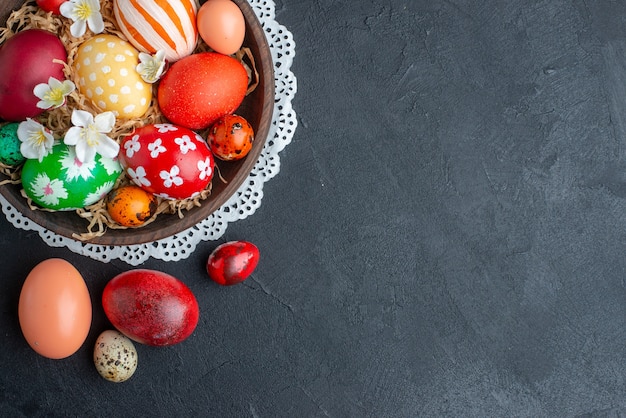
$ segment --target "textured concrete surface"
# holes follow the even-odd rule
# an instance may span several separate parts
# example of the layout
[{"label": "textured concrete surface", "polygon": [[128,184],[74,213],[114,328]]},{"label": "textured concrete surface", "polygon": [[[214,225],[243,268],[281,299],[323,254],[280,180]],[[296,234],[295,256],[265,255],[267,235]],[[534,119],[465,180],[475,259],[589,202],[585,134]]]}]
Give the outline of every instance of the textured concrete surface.
[{"label": "textured concrete surface", "polygon": [[[116,385],[99,378],[91,362],[91,350],[98,333],[109,326],[98,300],[108,279],[130,267],[120,262],[101,264],[61,249],[46,247],[36,235],[17,230],[1,218],[0,253],[2,264],[0,410],[14,416],[112,416],[329,417],[508,416],[533,417],[626,417],[626,4],[615,1],[385,1],[276,0],[277,20],[292,32],[297,46],[293,70],[298,78],[298,92],[293,104],[300,122],[293,141],[281,155],[281,173],[266,185],[262,206],[254,216],[229,226],[223,240],[244,239],[257,243],[263,258],[253,277],[242,285],[222,289],[209,282],[204,272],[205,259],[217,243],[203,243],[189,259],[174,264],[151,260],[143,266],[168,272],[186,281],[200,302],[201,318],[195,334],[182,344],[162,350],[138,345],[139,367],[131,381]],[[55,255],[72,261],[87,279],[94,303],[94,322],[86,345],[75,355],[63,361],[46,360],[30,350],[20,333],[16,311],[21,282],[38,261]]]}]

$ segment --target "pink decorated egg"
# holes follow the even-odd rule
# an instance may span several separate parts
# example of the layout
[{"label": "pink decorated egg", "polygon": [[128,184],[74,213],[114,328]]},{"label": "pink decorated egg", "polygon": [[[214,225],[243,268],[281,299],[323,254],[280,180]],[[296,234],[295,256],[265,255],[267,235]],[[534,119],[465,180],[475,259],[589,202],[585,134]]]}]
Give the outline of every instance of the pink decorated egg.
[{"label": "pink decorated egg", "polygon": [[126,37],[138,50],[152,54],[159,50],[164,50],[167,61],[175,61],[189,55],[193,52],[197,44],[198,35],[196,21],[197,9],[196,0],[114,0],[114,14],[119,27]]},{"label": "pink decorated egg", "polygon": [[17,33],[0,45],[0,118],[9,121],[20,121],[40,115],[45,110],[37,107],[39,98],[32,93],[35,85],[48,82],[51,76],[62,82],[65,78],[63,71],[63,62],[66,62],[67,54],[64,45],[56,35],[47,31],[36,29],[28,29]]},{"label": "pink decorated egg", "polygon": [[183,199],[195,197],[208,186],[212,179],[214,170],[214,161],[207,143],[200,135],[189,129],[171,124],[154,124],[138,128],[122,142],[119,160],[131,180],[138,186],[151,193],[167,199]]}]

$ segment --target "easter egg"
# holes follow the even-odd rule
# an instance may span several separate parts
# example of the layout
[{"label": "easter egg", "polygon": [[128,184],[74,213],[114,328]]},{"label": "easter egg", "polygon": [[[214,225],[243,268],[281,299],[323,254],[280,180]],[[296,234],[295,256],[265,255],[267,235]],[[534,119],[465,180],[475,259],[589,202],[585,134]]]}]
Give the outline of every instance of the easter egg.
[{"label": "easter egg", "polygon": [[199,308],[197,300],[189,288],[181,281],[166,273],[154,270],[144,269],[134,269],[120,273],[107,283],[102,293],[102,304],[105,314],[115,328],[132,340],[144,344],[155,346],[167,346],[180,343],[191,335],[197,326],[199,315]]},{"label": "easter egg", "polygon": [[209,127],[221,116],[232,113],[239,107],[245,96],[248,85],[248,75],[241,62],[229,56],[213,52],[206,52],[193,54],[173,64],[161,79],[158,90],[158,101],[161,111],[170,122],[193,129],[204,129]]},{"label": "easter egg", "polygon": [[91,298],[85,282],[79,271],[71,264],[65,260],[56,258],[51,258],[42,261],[31,270],[23,283],[18,302],[18,314],[20,326],[23,334],[30,347],[42,356],[53,359],[59,359],[68,357],[76,352],[82,345],[88,335],[91,326],[92,314]]},{"label": "easter egg", "polygon": [[9,166],[16,166],[22,163],[25,159],[20,150],[21,142],[17,134],[19,123],[15,122],[3,125],[0,129],[0,162]]},{"label": "easter egg", "polygon": [[132,45],[116,36],[108,34],[101,34],[93,37],[81,44],[77,51],[73,65],[78,77],[78,90],[96,105],[101,111],[112,111],[117,117],[129,119],[139,117],[145,114],[150,105],[152,97],[152,86],[144,81],[136,70],[139,61],[138,52]]},{"label": "easter egg", "polygon": [[118,331],[114,330],[106,330],[101,333],[97,339],[94,348],[93,360],[97,371],[106,380],[117,383],[126,381],[133,375],[137,368],[138,360],[137,350],[131,340]]},{"label": "easter egg", "polygon": [[67,54],[64,46],[57,36],[50,32],[37,29],[29,29],[17,33],[3,43],[0,47],[0,118],[9,121],[19,121],[42,114],[43,110],[37,107],[38,98],[32,93],[36,84],[47,83],[51,76],[59,80],[64,80],[63,64],[67,59]]},{"label": "easter egg", "polygon": [[82,163],[77,159],[74,147],[59,143],[53,147],[52,151],[40,161],[36,159],[27,159],[23,166],[21,176],[22,185],[26,194],[33,202],[42,207],[53,210],[69,210],[81,208],[92,204],[104,197],[113,187],[122,170],[119,161],[103,157],[97,154],[94,160],[88,163]]},{"label": "easter egg", "polygon": [[189,129],[171,124],[155,124],[138,128],[130,135],[126,136],[121,144],[119,159],[122,166],[134,184],[151,193],[167,199],[183,199],[195,197],[210,184],[213,176],[214,160],[207,143],[200,135]]},{"label": "easter egg", "polygon": [[51,13],[56,15],[60,15],[60,6],[67,0],[36,0],[36,4],[43,10],[47,12],[51,12]]},{"label": "easter egg", "polygon": [[107,211],[112,219],[120,225],[128,227],[141,226],[147,221],[156,213],[158,206],[157,198],[152,194],[137,186],[133,185],[125,185],[112,190],[107,196],[106,203]]},{"label": "easter egg", "polygon": [[198,35],[196,25],[197,4],[195,0],[114,0],[114,15],[121,31],[138,50],[152,54],[159,50],[165,51],[166,60],[175,61],[191,54],[196,47]]},{"label": "easter egg", "polygon": [[260,253],[258,247],[251,242],[243,241],[231,241],[220,245],[211,253],[207,261],[207,272],[210,278],[217,283],[223,286],[229,286],[245,281],[252,273],[258,264],[260,257]]},{"label": "easter egg", "polygon": [[254,131],[252,127],[246,119],[239,115],[229,114],[218,119],[212,126],[207,135],[207,141],[211,149],[214,156],[225,161],[230,161],[239,160],[246,157],[252,148],[254,140]]}]

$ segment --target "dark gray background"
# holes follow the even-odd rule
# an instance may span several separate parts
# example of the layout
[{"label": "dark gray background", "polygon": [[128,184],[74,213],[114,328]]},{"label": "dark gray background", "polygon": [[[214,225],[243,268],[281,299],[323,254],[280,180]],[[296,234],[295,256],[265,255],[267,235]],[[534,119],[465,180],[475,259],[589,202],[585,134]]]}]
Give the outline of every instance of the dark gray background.
[{"label": "dark gray background", "polygon": [[[622,1],[568,1],[276,0],[276,19],[292,32],[297,46],[293,70],[299,81],[294,104],[299,124],[292,143],[281,154],[281,173],[266,185],[262,206],[251,218],[230,225],[221,241],[243,239],[257,243],[263,257],[253,277],[241,285],[223,289],[209,281],[203,268],[215,242],[202,243],[188,259],[176,263],[151,260],[142,266],[171,273],[185,281],[199,300],[202,318],[193,336],[176,347],[158,348],[137,345],[141,364],[129,382],[114,385],[98,377],[90,358],[96,336],[109,326],[98,299],[107,280],[131,267],[119,261],[103,264],[61,249],[47,247],[36,234],[15,229],[3,218],[0,222],[1,291],[0,404],[1,415],[286,417],[549,416],[626,417],[626,257],[626,4]],[[52,256],[70,260],[85,276],[95,305],[91,333],[80,351],[66,360],[50,361],[33,353],[22,337],[17,319],[17,303],[22,282],[36,263]]]}]

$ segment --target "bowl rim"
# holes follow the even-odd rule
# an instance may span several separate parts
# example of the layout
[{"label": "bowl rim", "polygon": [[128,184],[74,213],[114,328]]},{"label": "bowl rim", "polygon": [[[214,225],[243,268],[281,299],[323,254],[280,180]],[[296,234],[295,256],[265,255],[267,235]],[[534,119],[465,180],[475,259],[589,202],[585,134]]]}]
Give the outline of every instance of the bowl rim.
[{"label": "bowl rim", "polygon": [[[88,223],[73,211],[63,212],[51,212],[44,210],[30,210],[26,199],[21,196],[21,183],[0,185],[0,194],[17,210],[28,219],[56,234],[82,243],[109,246],[123,246],[144,244],[168,238],[192,228],[200,222],[206,219],[225,204],[235,194],[250,175],[265,146],[272,122],[275,98],[275,89],[274,66],[268,41],[263,28],[255,12],[246,0],[231,0],[241,8],[246,24],[246,39],[244,47],[249,39],[254,39],[258,52],[266,59],[260,60],[258,56],[254,56],[256,69],[259,75],[259,83],[257,88],[262,88],[263,104],[260,114],[259,123],[255,131],[255,139],[252,150],[244,159],[238,161],[239,166],[235,175],[223,188],[220,192],[201,202],[201,206],[185,211],[182,220],[175,214],[161,214],[167,221],[155,220],[148,232],[144,228],[108,229],[103,235],[80,241],[73,235],[82,232],[55,225],[52,218],[69,214],[76,217],[77,222],[85,222],[85,230]],[[213,181],[220,181],[217,175]],[[216,159],[216,163],[223,163]]]}]

